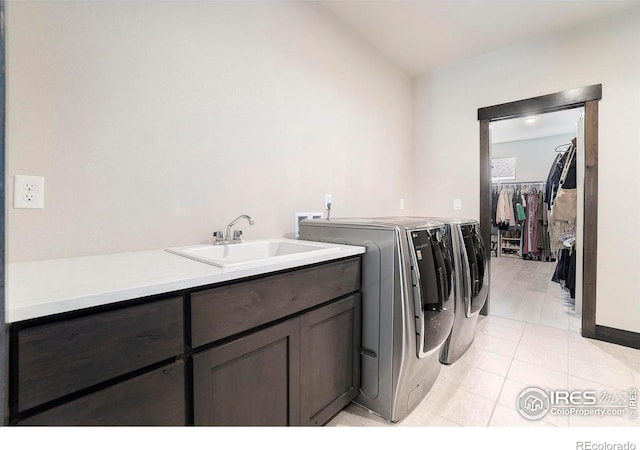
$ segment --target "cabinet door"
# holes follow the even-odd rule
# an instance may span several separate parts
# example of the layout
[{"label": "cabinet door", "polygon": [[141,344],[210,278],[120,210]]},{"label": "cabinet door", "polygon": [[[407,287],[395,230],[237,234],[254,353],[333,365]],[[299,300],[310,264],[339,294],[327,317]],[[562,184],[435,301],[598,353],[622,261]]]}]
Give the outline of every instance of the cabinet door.
[{"label": "cabinet door", "polygon": [[301,386],[301,425],[322,425],[356,397],[359,387],[360,307],[360,295],[356,294],[301,316]]},{"label": "cabinet door", "polygon": [[194,390],[194,425],[282,426],[299,424],[299,319],[295,318],[256,332],[223,345],[206,350],[193,356]]}]

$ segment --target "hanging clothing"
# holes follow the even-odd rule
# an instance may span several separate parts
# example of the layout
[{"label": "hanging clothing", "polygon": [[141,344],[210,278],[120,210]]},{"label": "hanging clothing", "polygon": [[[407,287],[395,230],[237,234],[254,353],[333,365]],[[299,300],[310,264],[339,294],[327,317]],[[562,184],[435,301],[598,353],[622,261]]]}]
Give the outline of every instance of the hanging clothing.
[{"label": "hanging clothing", "polygon": [[568,221],[576,219],[577,209],[577,193],[575,177],[576,177],[575,155],[576,151],[575,147],[571,147],[568,151],[568,159],[560,179],[558,191],[553,204],[554,216],[558,220]]},{"label": "hanging clothing", "polygon": [[576,258],[575,244],[576,230],[576,220],[558,220],[558,217],[567,219],[575,216],[571,211],[575,212],[575,204],[567,203],[571,201],[571,196],[575,202],[575,194],[567,195],[569,191],[563,191],[562,201],[556,201],[559,189],[575,190],[577,185],[576,178],[577,173],[576,142],[574,137],[568,150],[556,157],[549,174],[549,180],[551,186],[547,185],[544,200],[547,205],[547,216],[549,240],[549,254],[556,257],[556,268],[551,280],[559,283],[568,290],[571,298],[575,298]]},{"label": "hanging clothing", "polygon": [[544,194],[541,190],[538,194],[538,217],[537,217],[539,233],[538,234],[538,248],[540,260],[549,261],[550,257],[549,253],[550,253],[549,239],[548,228],[546,203],[544,203]]},{"label": "hanging clothing", "polygon": [[564,153],[559,153],[554,160],[551,166],[548,176],[546,184],[544,201],[545,201],[550,209],[552,201],[555,197],[562,172],[564,165],[562,161]]},{"label": "hanging clothing", "polygon": [[572,146],[566,153],[568,158],[570,158],[570,162],[566,177],[561,187],[565,189],[575,189],[577,184],[576,177],[577,179],[577,159],[575,154],[576,150],[575,146]]},{"label": "hanging clothing", "polygon": [[577,158],[573,157],[576,150],[575,138],[566,151],[557,155],[552,164],[549,173],[546,186],[544,200],[548,205],[549,209],[553,207],[558,190],[561,186],[560,185],[562,174],[568,161],[569,163],[567,174],[562,187],[565,189],[576,189]]},{"label": "hanging clothing", "polygon": [[517,223],[517,221],[514,210],[514,200],[513,191],[509,190],[507,190],[507,197],[508,201],[507,206],[508,210],[509,224],[511,226],[515,226]]},{"label": "hanging clothing", "polygon": [[534,200],[532,195],[527,195],[527,207],[526,209],[527,215],[525,228],[526,232],[525,244],[524,253],[535,253],[534,243],[537,243],[536,219],[536,203]]},{"label": "hanging clothing", "polygon": [[576,225],[575,221],[564,221],[554,220],[553,215],[553,209],[549,213],[549,229],[550,249],[553,255],[557,255],[559,251],[563,248],[563,237],[576,235]]},{"label": "hanging clothing", "polygon": [[526,218],[526,213],[524,208],[521,203],[517,203],[516,207],[517,211],[517,220],[520,222],[525,220]]},{"label": "hanging clothing", "polygon": [[513,220],[513,214],[512,207],[510,204],[510,200],[509,195],[507,189],[502,189],[499,194],[497,202],[496,215],[496,223],[498,227],[503,229],[509,226]]},{"label": "hanging clothing", "polygon": [[[492,210],[492,222],[498,228],[498,232],[501,236],[510,238],[510,246],[517,245],[517,255],[525,259],[543,260],[548,254],[548,243],[547,228],[543,224],[546,220],[546,211],[543,211],[545,186],[543,181],[534,183],[509,183],[505,186],[494,185],[491,192]],[[519,238],[519,241],[514,241],[514,238]],[[495,212],[493,209],[495,201]],[[512,254],[516,252],[512,250]]]},{"label": "hanging clothing", "polygon": [[495,187],[493,187],[491,193],[491,219],[493,226],[497,226],[497,221],[496,217],[498,198],[500,191],[500,190]]},{"label": "hanging clothing", "polygon": [[559,283],[564,288],[568,290],[571,298],[575,298],[576,274],[576,253],[575,249],[562,248],[559,252],[558,260],[552,279],[552,281]]}]

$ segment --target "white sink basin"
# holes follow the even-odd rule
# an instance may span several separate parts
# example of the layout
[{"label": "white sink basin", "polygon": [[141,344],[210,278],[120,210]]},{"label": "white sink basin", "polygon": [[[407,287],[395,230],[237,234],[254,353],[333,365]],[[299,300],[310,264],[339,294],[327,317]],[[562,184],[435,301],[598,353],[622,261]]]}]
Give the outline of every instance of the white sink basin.
[{"label": "white sink basin", "polygon": [[341,251],[338,246],[324,243],[286,239],[270,239],[264,240],[245,241],[241,243],[220,245],[203,245],[186,247],[170,248],[164,250],[175,254],[219,267],[226,268],[275,261],[302,259],[312,255],[331,253]]}]

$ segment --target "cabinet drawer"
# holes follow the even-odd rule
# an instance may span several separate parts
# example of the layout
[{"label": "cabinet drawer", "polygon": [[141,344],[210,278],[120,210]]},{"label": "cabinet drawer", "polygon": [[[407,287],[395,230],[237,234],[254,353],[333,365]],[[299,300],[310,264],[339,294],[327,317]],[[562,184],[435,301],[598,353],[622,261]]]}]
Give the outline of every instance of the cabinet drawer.
[{"label": "cabinet drawer", "polygon": [[360,286],[360,258],[354,258],[269,276],[254,280],[242,282],[191,294],[192,346],[197,347],[270,322],[331,300],[358,290]]},{"label": "cabinet drawer", "polygon": [[21,411],[146,366],[184,353],[182,298],[172,298],[85,316],[17,330],[18,360],[18,404]]},{"label": "cabinet drawer", "polygon": [[185,425],[184,363],[180,361],[88,395],[19,422],[20,425],[31,425],[76,426],[80,425],[99,426],[119,425],[138,426],[146,425],[169,426]]}]

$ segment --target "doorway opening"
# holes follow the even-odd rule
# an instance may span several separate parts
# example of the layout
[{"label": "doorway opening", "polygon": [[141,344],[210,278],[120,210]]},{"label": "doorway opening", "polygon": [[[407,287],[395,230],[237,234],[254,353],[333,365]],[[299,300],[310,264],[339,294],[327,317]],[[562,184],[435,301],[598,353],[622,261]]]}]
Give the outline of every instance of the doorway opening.
[{"label": "doorway opening", "polygon": [[[581,336],[597,338],[596,329],[597,237],[598,195],[598,104],[602,96],[602,84],[590,86],[572,89],[556,93],[482,108],[478,109],[480,151],[479,155],[480,165],[480,224],[482,237],[485,242],[490,242],[491,232],[490,208],[491,196],[490,122],[500,120],[569,109],[584,106],[584,209],[580,213],[583,220],[582,232],[583,236],[582,278],[581,285],[582,293]],[[487,315],[491,307],[491,298],[490,296],[481,313]]]},{"label": "doorway opening", "polygon": [[[580,106],[565,110],[492,121],[490,127],[491,191],[491,276],[490,293],[492,300],[491,315],[578,332],[581,326],[582,236],[581,231],[583,224],[578,211],[583,209],[584,155],[584,108]],[[556,203],[556,197],[561,189],[561,198]],[[570,202],[566,201],[566,194],[571,194]]]}]

